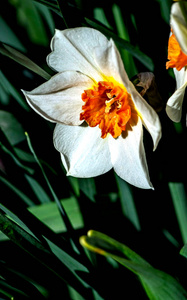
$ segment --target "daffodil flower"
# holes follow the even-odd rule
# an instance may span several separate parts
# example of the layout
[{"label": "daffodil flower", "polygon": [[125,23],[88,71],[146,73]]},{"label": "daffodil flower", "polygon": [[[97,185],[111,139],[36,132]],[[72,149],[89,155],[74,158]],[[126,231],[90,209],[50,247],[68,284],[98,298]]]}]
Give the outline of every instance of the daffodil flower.
[{"label": "daffodil flower", "polygon": [[169,38],[168,47],[168,57],[169,61],[166,64],[166,68],[173,68],[176,80],[176,89],[172,96],[168,99],[166,107],[166,112],[171,120],[175,122],[180,122],[182,113],[182,106],[184,98],[185,91],[187,84],[187,24],[186,19],[183,13],[182,7],[187,9],[187,3],[183,2],[184,3],[175,3],[172,5],[171,12],[170,20],[171,28],[171,33]]},{"label": "daffodil flower", "polygon": [[54,132],[54,146],[60,152],[62,161],[68,175],[83,178],[94,177],[105,173],[112,169],[124,180],[140,188],[153,188],[150,181],[143,142],[143,124],[152,137],[155,150],[161,136],[161,127],[159,119],[156,113],[141,96],[129,80],[124,68],[120,55],[112,39],[109,40],[97,30],[83,27],[83,28],[68,29],[61,31],[57,29],[51,43],[52,52],[47,58],[48,65],[58,73],[45,83],[30,92],[23,91],[27,101],[34,110],[47,120],[57,123]]}]

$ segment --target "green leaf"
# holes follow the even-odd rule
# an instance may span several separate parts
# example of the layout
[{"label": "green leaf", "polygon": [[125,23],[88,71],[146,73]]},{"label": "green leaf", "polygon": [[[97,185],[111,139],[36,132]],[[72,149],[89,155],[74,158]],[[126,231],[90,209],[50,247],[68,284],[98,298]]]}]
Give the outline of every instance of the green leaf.
[{"label": "green leaf", "polygon": [[21,51],[25,52],[26,50],[22,43],[20,41],[8,25],[0,15],[0,26],[1,30],[0,31],[0,41],[4,43],[7,43],[12,46],[20,50]]},{"label": "green leaf", "polygon": [[119,191],[119,194],[121,202],[122,211],[125,216],[130,220],[137,230],[139,230],[141,229],[138,216],[134,202],[132,192],[128,183],[123,180],[118,176],[115,173],[115,176],[117,183]]},{"label": "green leaf", "polygon": [[29,111],[30,110],[28,105],[26,103],[23,97],[14,87],[5,76],[2,72],[1,70],[0,72],[0,85],[2,85],[4,90],[5,92],[6,90],[7,95],[12,96],[19,104],[19,105],[27,111]]},{"label": "green leaf", "polygon": [[187,258],[187,244],[185,244],[180,251],[180,254],[186,258]]},{"label": "green leaf", "polygon": [[23,223],[21,219],[10,210],[5,207],[5,206],[0,203],[0,209],[6,214],[8,218],[12,220],[17,224],[25,231],[27,232],[35,238],[37,239],[37,238],[25,224],[26,223]]},{"label": "green leaf", "polygon": [[35,159],[40,168],[44,178],[47,184],[53,198],[56,203],[59,210],[62,218],[65,224],[69,234],[74,232],[72,231],[74,231],[71,223],[65,211],[63,206],[59,200],[52,187],[46,175],[42,165],[39,160],[32,146],[28,133],[26,131],[25,135],[26,135],[29,148]]},{"label": "green leaf", "polygon": [[71,256],[56,245],[52,242],[46,238],[45,238],[51,250],[55,255],[73,274],[85,287],[89,287],[90,286],[77,275],[77,271],[87,273],[89,273],[88,269],[83,265],[76,260]]},{"label": "green leaf", "polygon": [[161,15],[164,20],[167,24],[169,24],[170,18],[170,13],[172,2],[172,0],[156,0],[159,2],[161,11]]},{"label": "green leaf", "polygon": [[10,182],[5,178],[1,176],[0,177],[0,181],[2,182],[16,194],[29,206],[35,205],[34,204],[34,202],[20,190],[16,187]]},{"label": "green leaf", "polygon": [[32,154],[29,153],[24,151],[25,150],[19,149],[21,148],[14,147],[14,150],[16,154],[19,158],[19,159],[24,161],[27,162],[31,162],[31,163],[35,162],[35,160]]},{"label": "green leaf", "polygon": [[111,29],[112,29],[112,28],[108,22],[106,17],[105,14],[104,9],[100,7],[95,7],[93,12],[94,14],[94,18],[100,22],[105,26]]},{"label": "green leaf", "polygon": [[40,76],[45,79],[48,80],[52,77],[45,71],[35,63],[26,56],[17,50],[5,44],[2,44],[0,47],[0,53],[12,59],[18,63],[22,65]]},{"label": "green leaf", "polygon": [[8,112],[1,110],[0,111],[0,126],[2,130],[6,136],[9,141],[11,145],[13,145],[17,144],[22,141],[25,140],[25,136],[24,131],[22,126],[17,120],[14,116],[14,115]]},{"label": "green leaf", "polygon": [[43,46],[47,46],[49,41],[48,42],[48,37],[45,28],[44,24],[37,8],[35,5],[34,1],[30,0],[24,1],[26,0],[19,0],[19,3],[15,3],[17,14],[17,18],[20,25],[24,27],[27,31],[29,38],[32,42]]},{"label": "green leaf", "polygon": [[[118,36],[126,41],[130,42],[130,39],[127,27],[125,25],[124,21],[120,8],[117,4],[113,4],[112,9],[113,14],[117,29],[118,35]],[[130,52],[122,48],[120,51],[122,59],[125,65],[125,68],[129,77],[130,78],[137,74],[138,72],[136,66],[135,66],[133,58]]]},{"label": "green leaf", "polygon": [[29,183],[31,187],[38,199],[41,203],[46,203],[47,201],[47,203],[51,201],[50,198],[41,186],[35,179],[30,176],[26,174],[25,173],[25,177]]},{"label": "green leaf", "polygon": [[96,194],[96,189],[95,182],[93,178],[79,178],[78,180],[80,189],[91,201],[95,202],[95,198],[94,197]]},{"label": "green leaf", "polygon": [[6,153],[9,154],[14,161],[16,165],[17,165],[24,170],[29,173],[32,174],[34,173],[34,170],[28,167],[23,165],[16,156],[16,153],[11,152],[11,151],[0,142],[1,149]]},{"label": "green leaf", "polygon": [[[89,250],[102,255],[106,257],[110,257],[127,268],[138,276],[150,300],[183,300],[187,299],[187,293],[177,280],[168,274],[154,268],[147,262],[137,254],[125,245],[120,243],[113,239],[108,236],[96,231],[92,230],[88,232],[88,236],[82,236],[80,239],[80,243]],[[125,255],[128,259],[124,258]]]},{"label": "green leaf", "polygon": [[43,18],[44,16],[44,18],[48,25],[51,33],[54,34],[55,29],[55,25],[54,20],[52,16],[50,11],[49,10],[46,6],[36,2],[35,0],[35,3],[34,3],[36,7],[40,13]]},{"label": "green leaf", "polygon": [[[9,237],[11,241],[12,241],[19,246],[24,249],[32,255],[32,251],[34,248],[43,251],[41,252],[49,253],[42,245],[34,236],[30,234],[11,220],[0,212],[0,230]],[[29,245],[35,247],[29,249]]]},{"label": "green leaf", "polygon": [[[64,232],[67,230],[65,225],[61,217],[58,209],[55,202],[51,202],[49,203],[45,203],[41,205],[37,205],[29,207],[28,209],[32,214],[49,227],[55,232],[58,233]],[[79,229],[83,227],[84,225],[81,212],[77,201],[75,197],[71,197],[66,199],[61,200],[61,204],[62,203],[67,214],[68,215],[74,229]]]},{"label": "green leaf", "polygon": [[187,199],[185,189],[183,183],[173,182],[169,182],[169,188],[173,202],[174,207],[178,222],[181,234],[184,244],[187,243]]}]

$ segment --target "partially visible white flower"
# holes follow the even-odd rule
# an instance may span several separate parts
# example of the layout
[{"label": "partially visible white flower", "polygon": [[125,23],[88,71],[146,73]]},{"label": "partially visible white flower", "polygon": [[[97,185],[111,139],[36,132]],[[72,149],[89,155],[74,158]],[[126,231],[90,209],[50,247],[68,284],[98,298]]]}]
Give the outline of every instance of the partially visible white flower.
[{"label": "partially visible white flower", "polygon": [[184,2],[173,3],[171,10],[170,20],[171,28],[172,32],[169,39],[168,48],[168,57],[169,61],[165,64],[167,68],[173,68],[176,80],[176,90],[173,94],[168,100],[166,107],[166,111],[170,119],[175,122],[180,122],[182,113],[182,107],[185,91],[187,84],[187,22],[184,10],[187,10],[187,3],[183,1]]},{"label": "partially visible white flower", "polygon": [[112,169],[124,180],[140,188],[153,188],[150,181],[143,142],[143,124],[151,135],[155,150],[161,136],[161,127],[159,119],[156,113],[141,96],[129,80],[124,68],[120,55],[113,41],[108,39],[97,30],[83,27],[61,31],[56,31],[51,43],[52,52],[47,59],[49,66],[59,72],[47,82],[30,92],[23,91],[27,101],[34,110],[47,120],[57,123],[54,133],[54,146],[60,152],[62,161],[68,175],[85,178],[97,176],[103,174]]}]

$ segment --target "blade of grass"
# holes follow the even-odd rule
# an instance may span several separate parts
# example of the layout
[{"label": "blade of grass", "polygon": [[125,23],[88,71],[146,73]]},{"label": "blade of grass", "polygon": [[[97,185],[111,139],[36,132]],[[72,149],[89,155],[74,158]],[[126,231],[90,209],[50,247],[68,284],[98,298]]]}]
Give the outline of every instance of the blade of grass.
[{"label": "blade of grass", "polygon": [[175,211],[179,226],[179,227],[184,244],[186,244],[187,242],[187,199],[184,186],[183,183],[173,182],[169,182],[169,188]]},{"label": "blade of grass", "polygon": [[41,164],[32,146],[28,133],[26,132],[25,134],[26,136],[29,148],[34,157],[40,168],[44,178],[51,193],[55,201],[63,219],[67,229],[68,230],[71,232],[73,231],[73,228],[70,221],[63,207],[55,193],[49,181]]},{"label": "blade of grass", "polygon": [[[119,6],[117,4],[113,4],[112,9],[112,10],[116,24],[117,29],[119,37],[125,40],[126,41],[130,42],[129,33],[128,35],[128,30],[125,25]],[[126,70],[129,77],[130,78],[137,74],[138,72],[133,59],[131,53],[124,49],[120,49],[120,51],[125,67]]]},{"label": "blade of grass", "polygon": [[115,177],[117,182],[121,204],[122,210],[124,215],[130,220],[137,230],[140,230],[141,228],[139,221],[139,219],[136,208],[134,202],[133,196],[129,186],[128,183],[123,180],[118,176],[115,173]]},{"label": "blade of grass", "polygon": [[[58,209],[55,203],[53,202],[49,202],[51,203],[45,203],[41,205],[37,205],[29,208],[27,209],[33,214],[40,220],[48,226],[55,232],[57,233],[66,232],[66,227],[61,217]],[[69,215],[74,228],[77,229],[82,228],[84,225],[82,218],[82,215],[79,208],[78,203],[75,197],[65,199],[61,200],[66,211],[68,215]]]},{"label": "blade of grass", "polygon": [[70,243],[72,243],[72,246],[75,247],[76,250],[81,253],[82,251],[82,249],[80,249],[79,245],[76,241],[74,229],[64,208],[62,204],[59,200],[54,191],[49,181],[41,164],[32,146],[28,133],[25,133],[26,135],[29,148],[34,157],[40,168],[44,178],[56,204],[60,212],[62,218],[67,229],[67,235],[68,233]]},{"label": "blade of grass", "polygon": [[0,210],[4,212],[7,216],[8,218],[12,220],[17,224],[23,229],[31,235],[36,239],[38,238],[33,234],[33,233],[25,224],[18,216],[8,209],[3,205],[0,202]]},{"label": "blade of grass", "polygon": [[14,161],[16,164],[17,165],[24,170],[30,174],[33,174],[34,172],[34,170],[28,167],[23,165],[13,153],[8,149],[0,142],[0,146],[3,151],[9,155],[10,155],[10,156]]},{"label": "blade of grass", "polygon": [[35,205],[34,204],[34,202],[20,190],[16,187],[10,182],[5,178],[1,176],[0,177],[0,181],[2,182],[15,193],[29,206]]},{"label": "blade of grass", "polygon": [[49,248],[50,247],[44,247],[44,245],[29,234],[25,231],[23,229],[0,212],[0,230],[10,238],[10,240],[30,255],[41,264],[56,276],[67,284],[71,285],[75,289],[82,295],[86,295],[86,299],[89,299],[89,291],[80,281],[77,277],[75,277],[71,270],[64,264],[62,262]]},{"label": "blade of grass", "polygon": [[29,184],[34,192],[36,196],[40,202],[41,203],[47,203],[51,202],[50,199],[50,198],[41,186],[35,179],[30,176],[26,174],[25,173],[25,178],[26,178]]},{"label": "blade of grass", "polygon": [[96,194],[96,189],[95,182],[93,178],[80,178],[78,179],[80,190],[93,202],[95,202],[95,198],[94,198]]},{"label": "blade of grass", "polygon": [[37,74],[43,78],[47,80],[48,80],[52,77],[50,75],[35,63],[26,56],[17,50],[5,44],[1,43],[0,48],[0,53],[12,59],[23,66]]},{"label": "blade of grass", "polygon": [[45,299],[45,298],[33,284],[23,275],[13,270],[5,265],[4,263],[0,262],[0,266],[1,274],[6,280],[14,289],[15,290],[11,292],[15,295],[15,298],[19,296],[17,295],[16,297],[15,288],[17,293],[23,293],[28,296],[33,298],[34,299]]},{"label": "blade of grass", "polygon": [[19,104],[19,105],[27,111],[29,111],[30,110],[28,106],[21,95],[14,87],[5,76],[1,70],[0,72],[0,83],[6,91],[9,94],[7,95],[11,95]]}]

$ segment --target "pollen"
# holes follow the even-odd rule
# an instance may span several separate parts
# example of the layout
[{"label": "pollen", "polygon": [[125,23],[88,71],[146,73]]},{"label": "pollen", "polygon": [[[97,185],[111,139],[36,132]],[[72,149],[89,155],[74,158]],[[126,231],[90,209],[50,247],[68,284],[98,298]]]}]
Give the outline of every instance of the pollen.
[{"label": "pollen", "polygon": [[108,134],[111,134],[113,138],[117,138],[122,132],[126,130],[126,126],[130,119],[131,119],[133,106],[132,103],[131,95],[127,92],[126,88],[113,82],[101,81],[91,89],[85,90],[82,95],[82,99],[85,103],[82,107],[83,112],[80,115],[80,120],[85,120],[90,127],[94,127],[98,125],[101,130],[101,137],[106,138]]},{"label": "pollen", "polygon": [[183,67],[187,66],[187,55],[183,53],[177,40],[173,32],[172,33],[169,39],[168,46],[168,60],[169,60],[166,64],[166,69],[171,68],[176,68],[179,72]]}]

